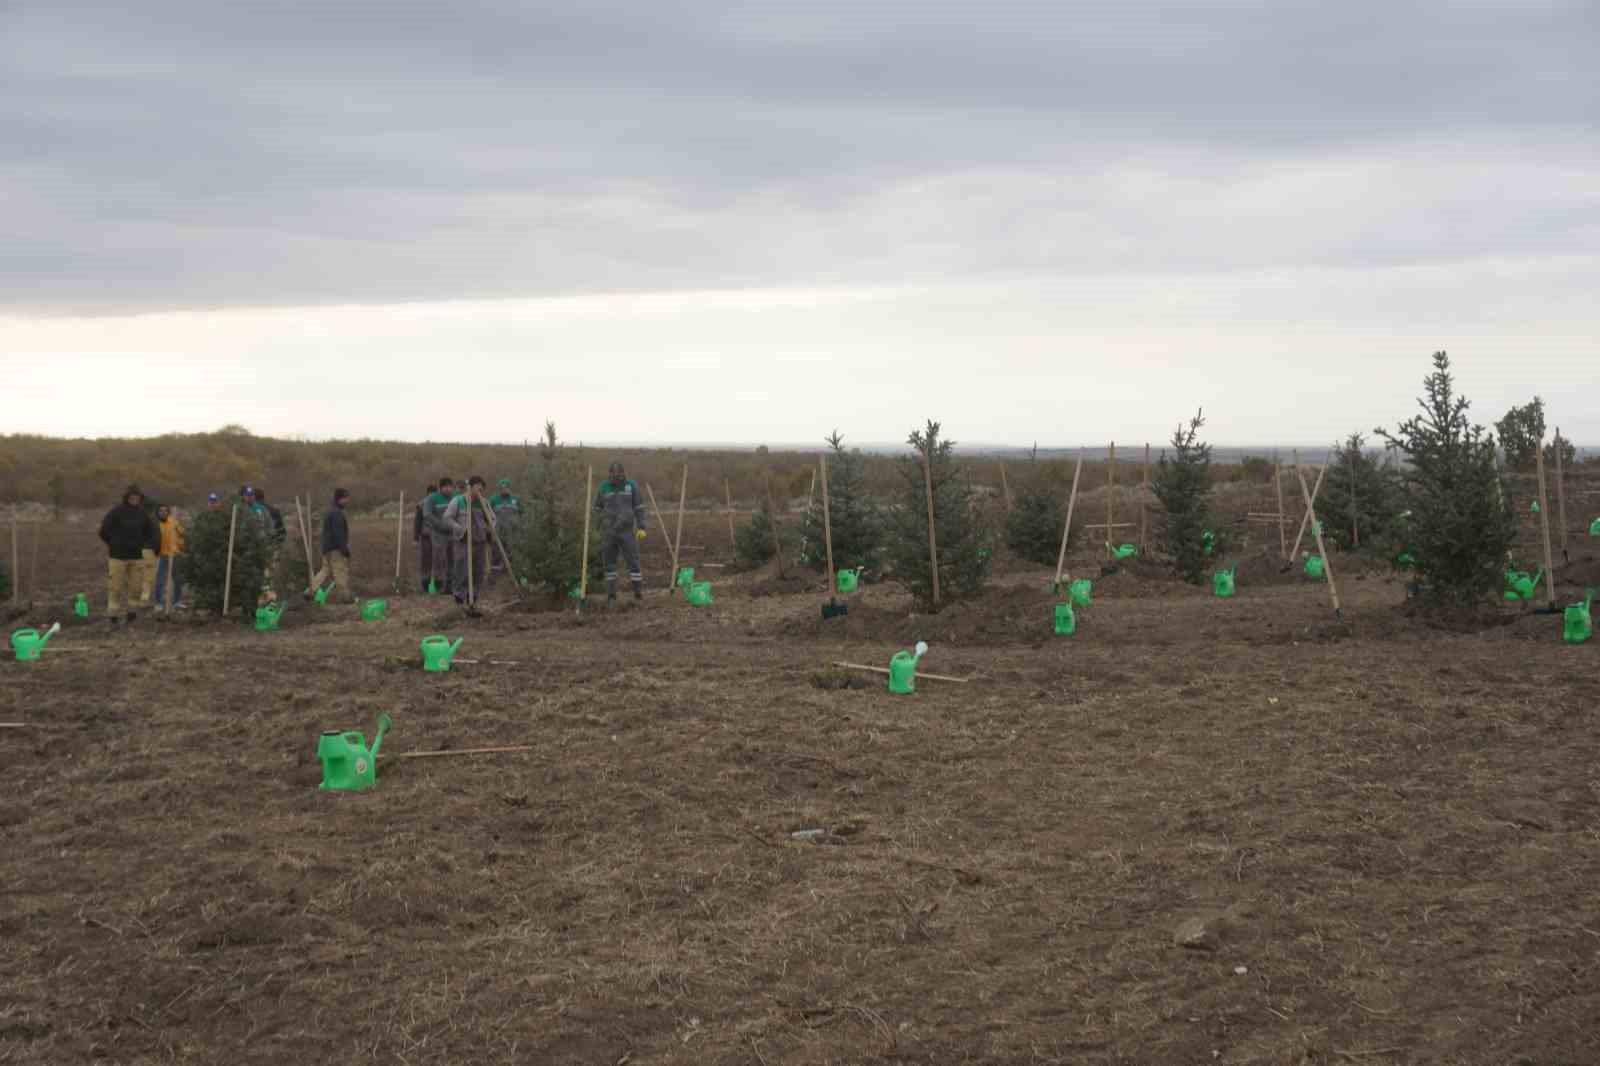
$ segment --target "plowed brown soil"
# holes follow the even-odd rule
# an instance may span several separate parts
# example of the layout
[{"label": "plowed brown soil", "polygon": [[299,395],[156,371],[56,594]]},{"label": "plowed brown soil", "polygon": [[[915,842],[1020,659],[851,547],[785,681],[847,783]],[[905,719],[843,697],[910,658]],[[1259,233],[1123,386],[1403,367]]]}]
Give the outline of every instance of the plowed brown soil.
[{"label": "plowed brown soil", "polygon": [[[979,600],[926,616],[891,583],[863,587],[844,617],[823,622],[821,582],[727,573],[726,526],[696,515],[684,534],[717,602],[695,609],[655,587],[641,606],[607,614],[507,606],[470,621],[436,598],[394,597],[388,622],[361,623],[354,608],[292,606],[278,634],[187,616],[113,633],[69,616],[71,592],[98,594],[99,557],[88,529],[63,530],[42,548],[42,586],[24,621],[66,625],[38,664],[0,663],[0,737],[0,1063],[242,1063],[1600,1063],[1600,643],[1562,645],[1559,618],[1503,606],[1459,632],[1407,612],[1402,582],[1335,562],[1346,609],[1335,618],[1324,586],[1258,561],[1241,568],[1238,598],[1223,602],[1142,562],[1103,578],[1088,554],[1071,560],[1097,584],[1076,636],[1052,636],[1050,573],[1016,564]],[[318,731],[371,728],[380,711],[395,717],[386,752],[530,743],[532,754],[386,761],[373,792],[319,792]],[[923,667],[970,683],[920,681],[915,697],[889,696],[879,675],[831,666],[836,659],[880,665],[919,638],[933,646]],[[358,523],[357,591],[389,592],[393,525]],[[435,631],[465,637],[462,665],[442,676],[419,670],[418,640]],[[650,541],[645,570],[664,577],[663,545]]]}]

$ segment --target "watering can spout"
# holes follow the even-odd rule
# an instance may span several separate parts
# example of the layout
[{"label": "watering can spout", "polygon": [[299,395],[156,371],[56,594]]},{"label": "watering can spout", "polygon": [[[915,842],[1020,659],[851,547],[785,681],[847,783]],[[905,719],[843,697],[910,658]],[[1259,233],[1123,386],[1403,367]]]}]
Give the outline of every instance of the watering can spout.
[{"label": "watering can spout", "polygon": [[378,720],[378,729],[375,735],[370,751],[371,758],[375,761],[377,760],[382,742],[393,721],[387,713],[380,713]]},{"label": "watering can spout", "polygon": [[41,636],[38,645],[41,650],[47,643],[50,638],[60,631],[60,623],[55,623]]},{"label": "watering can spout", "polygon": [[446,661],[452,661],[454,656],[464,640],[464,637],[458,637],[450,646],[446,657]]}]

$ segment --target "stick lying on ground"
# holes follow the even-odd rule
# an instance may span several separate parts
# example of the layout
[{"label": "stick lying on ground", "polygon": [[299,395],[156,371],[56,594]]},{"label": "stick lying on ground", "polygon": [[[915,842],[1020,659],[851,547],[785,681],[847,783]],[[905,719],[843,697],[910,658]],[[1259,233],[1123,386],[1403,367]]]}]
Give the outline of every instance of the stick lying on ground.
[{"label": "stick lying on ground", "polygon": [[451,661],[453,665],[466,664],[477,664],[486,663],[494,665],[516,665],[520,661],[512,660],[500,660],[490,659],[486,660],[472,659],[455,659]]},{"label": "stick lying on ground", "polygon": [[11,729],[25,728],[31,723],[13,722],[0,723],[0,728]]},{"label": "stick lying on ground", "polygon": [[[833,661],[830,665],[846,668],[864,670],[889,675],[890,671],[886,668],[870,665],[853,663],[841,661]],[[971,679],[921,672],[916,673],[917,680],[925,679],[960,683],[969,683]]]},{"label": "stick lying on ground", "polygon": [[380,753],[379,759],[408,759],[501,753],[519,753],[533,751],[532,745],[504,746],[398,753]]}]

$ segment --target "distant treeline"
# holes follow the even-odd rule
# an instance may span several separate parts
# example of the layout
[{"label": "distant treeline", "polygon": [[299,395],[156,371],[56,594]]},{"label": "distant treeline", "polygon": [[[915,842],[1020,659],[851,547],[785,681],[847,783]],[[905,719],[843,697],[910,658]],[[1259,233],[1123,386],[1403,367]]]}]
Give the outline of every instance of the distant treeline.
[{"label": "distant treeline", "polygon": [[[0,503],[37,502],[70,509],[109,507],[129,483],[138,483],[151,499],[188,507],[201,505],[209,492],[230,496],[247,484],[264,488],[275,505],[307,494],[320,503],[338,486],[352,490],[357,511],[373,511],[393,504],[402,490],[414,501],[428,483],[445,473],[457,478],[480,473],[491,485],[505,476],[518,491],[527,484],[524,475],[536,458],[536,446],[363,440],[307,442],[256,436],[237,429],[205,434],[174,434],[151,438],[64,439],[23,435],[0,436]],[[688,496],[692,506],[721,504],[726,480],[736,506],[749,510],[765,497],[768,481],[779,503],[807,495],[818,454],[795,451],[570,447],[582,461],[594,464],[596,479],[604,477],[609,461],[621,457],[632,478],[653,488],[663,510],[675,505],[684,463],[689,465]],[[1028,459],[1014,456],[1004,459],[1009,487],[1014,492],[1035,477],[1063,485],[1071,481],[1073,457]],[[867,453],[864,457],[868,491],[886,496],[894,492],[901,476],[893,454]],[[972,484],[999,493],[1001,460],[990,454],[966,458]],[[1119,449],[1117,482],[1124,487],[1138,482],[1143,452],[1124,461]],[[1265,463],[1217,469],[1218,480],[1270,476]],[[1082,487],[1090,491],[1105,482],[1103,453],[1085,464]]]}]

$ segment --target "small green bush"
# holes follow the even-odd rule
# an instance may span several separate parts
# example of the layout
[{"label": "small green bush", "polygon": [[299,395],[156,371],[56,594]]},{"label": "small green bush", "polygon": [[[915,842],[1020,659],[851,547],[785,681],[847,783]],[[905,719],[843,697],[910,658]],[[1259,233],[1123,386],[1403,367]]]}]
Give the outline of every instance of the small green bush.
[{"label": "small green bush", "polygon": [[[1007,545],[1017,557],[1044,566],[1054,566],[1059,556],[1061,533],[1065,520],[1066,498],[1057,487],[1042,481],[1030,481],[1015,494],[1012,507],[1005,519],[1005,536]],[[1072,531],[1071,541],[1079,540],[1078,531]]]},{"label": "small green bush", "polygon": [[[750,520],[738,526],[735,535],[735,565],[738,570],[754,570],[768,563],[775,555],[773,531],[774,527],[774,516],[767,502],[763,500],[759,509]],[[792,550],[796,535],[791,528],[779,522],[777,526],[779,540],[785,553]]]},{"label": "small green bush", "polygon": [[1198,432],[1204,425],[1203,412],[1198,412],[1186,425],[1180,423],[1174,432],[1171,442],[1173,453],[1171,458],[1163,451],[1152,487],[1164,514],[1160,543],[1171,558],[1174,571],[1189,583],[1200,584],[1221,547],[1213,543],[1212,553],[1207,554],[1205,536],[1212,524],[1209,509],[1209,474],[1212,446],[1199,441]]}]

